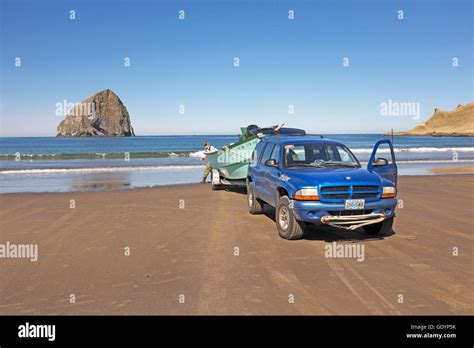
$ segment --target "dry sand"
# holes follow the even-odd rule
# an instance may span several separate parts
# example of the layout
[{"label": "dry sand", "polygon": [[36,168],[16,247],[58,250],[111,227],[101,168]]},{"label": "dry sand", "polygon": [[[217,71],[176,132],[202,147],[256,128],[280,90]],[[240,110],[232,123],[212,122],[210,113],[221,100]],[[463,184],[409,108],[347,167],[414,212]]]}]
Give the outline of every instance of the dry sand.
[{"label": "dry sand", "polygon": [[[404,208],[399,209],[393,235],[375,238],[360,231],[348,231],[326,228],[320,231],[311,229],[303,241],[287,241],[279,238],[269,208],[266,215],[252,216],[247,213],[246,198],[242,193],[223,191],[213,192],[208,185],[192,185],[108,192],[49,194],[17,194],[0,196],[0,243],[38,243],[40,259],[35,263],[25,259],[0,259],[0,314],[341,314],[473,314],[473,252],[474,175],[400,177],[400,197]],[[365,260],[361,262],[351,258],[325,258],[325,243],[334,241],[345,243],[358,243],[365,246]],[[76,209],[70,209],[70,199],[75,199]],[[123,255],[126,247],[132,248],[130,256]],[[72,305],[69,300],[72,293],[77,301]],[[459,248],[459,256],[453,256],[454,247]],[[399,295],[403,295],[403,303],[399,303]],[[238,247],[239,257],[233,254]]]}]

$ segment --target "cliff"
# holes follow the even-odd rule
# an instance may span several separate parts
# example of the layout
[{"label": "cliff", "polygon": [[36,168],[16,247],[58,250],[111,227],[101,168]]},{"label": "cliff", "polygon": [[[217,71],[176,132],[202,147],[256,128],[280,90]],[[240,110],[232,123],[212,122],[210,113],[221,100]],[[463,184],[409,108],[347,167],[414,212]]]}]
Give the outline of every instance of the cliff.
[{"label": "cliff", "polygon": [[402,132],[394,132],[394,135],[411,135],[434,136],[474,136],[474,102],[464,105],[458,105],[454,111],[443,111],[437,108],[435,109],[432,117],[425,122],[408,131]]}]

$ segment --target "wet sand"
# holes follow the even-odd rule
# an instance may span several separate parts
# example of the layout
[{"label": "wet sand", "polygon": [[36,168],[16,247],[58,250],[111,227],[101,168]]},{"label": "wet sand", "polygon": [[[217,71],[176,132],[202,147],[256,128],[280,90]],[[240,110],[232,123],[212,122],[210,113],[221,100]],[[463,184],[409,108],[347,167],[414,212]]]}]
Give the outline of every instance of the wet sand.
[{"label": "wet sand", "polygon": [[[247,213],[246,196],[240,191],[211,191],[209,185],[189,185],[107,192],[0,195],[0,242],[38,244],[39,258],[36,263],[26,259],[0,258],[0,314],[315,314],[320,315],[343,314],[474,314],[473,253],[474,175],[444,175],[438,176],[400,177],[399,197],[404,205],[398,211],[393,234],[373,238],[362,231],[349,231],[326,228],[321,230],[309,229],[304,240],[288,241],[279,238],[272,218],[273,210],[268,208],[265,215],[252,216]],[[334,241],[344,244],[364,245],[364,260],[360,263],[354,258],[325,258],[325,245]],[[75,209],[70,208],[71,200],[75,200]],[[453,255],[453,248],[458,248],[458,256]],[[69,303],[72,293],[76,303]]]},{"label": "wet sand", "polygon": [[436,174],[474,174],[474,166],[461,166],[459,167],[440,167],[432,168],[431,171]]}]

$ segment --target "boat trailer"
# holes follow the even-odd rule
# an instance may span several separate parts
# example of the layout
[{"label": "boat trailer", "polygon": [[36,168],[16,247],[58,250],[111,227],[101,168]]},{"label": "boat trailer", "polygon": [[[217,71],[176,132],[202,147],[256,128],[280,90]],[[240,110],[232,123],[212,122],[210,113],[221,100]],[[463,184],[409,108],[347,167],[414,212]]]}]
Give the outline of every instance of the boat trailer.
[{"label": "boat trailer", "polygon": [[231,186],[242,187],[246,187],[246,179],[240,180],[233,180],[227,179],[221,176],[218,170],[214,169],[212,169],[211,178],[211,182],[213,189],[217,189],[221,186]]}]

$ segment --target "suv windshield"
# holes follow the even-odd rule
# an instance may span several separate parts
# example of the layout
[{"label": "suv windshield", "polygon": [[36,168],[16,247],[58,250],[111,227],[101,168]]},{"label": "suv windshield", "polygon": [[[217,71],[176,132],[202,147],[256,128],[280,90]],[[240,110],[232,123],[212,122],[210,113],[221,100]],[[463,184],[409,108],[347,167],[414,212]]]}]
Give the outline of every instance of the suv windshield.
[{"label": "suv windshield", "polygon": [[335,167],[360,167],[360,166],[357,160],[347,147],[336,144],[312,143],[305,143],[303,144],[293,144],[284,146],[284,154],[283,159],[285,167],[314,167],[318,168]]}]

